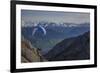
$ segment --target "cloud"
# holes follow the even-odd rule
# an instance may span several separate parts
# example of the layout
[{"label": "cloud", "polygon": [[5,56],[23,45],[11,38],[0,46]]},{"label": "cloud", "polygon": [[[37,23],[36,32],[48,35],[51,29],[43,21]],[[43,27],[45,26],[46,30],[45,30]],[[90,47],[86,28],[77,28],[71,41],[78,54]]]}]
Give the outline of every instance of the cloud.
[{"label": "cloud", "polygon": [[51,22],[60,23],[68,23],[66,22],[70,23],[74,23],[78,24],[88,22],[90,22],[90,14],[89,13],[85,13],[73,12],[63,12],[49,11],[45,11],[31,10],[22,10],[21,13],[22,20],[24,20],[26,22],[33,22],[37,23],[43,21]]}]

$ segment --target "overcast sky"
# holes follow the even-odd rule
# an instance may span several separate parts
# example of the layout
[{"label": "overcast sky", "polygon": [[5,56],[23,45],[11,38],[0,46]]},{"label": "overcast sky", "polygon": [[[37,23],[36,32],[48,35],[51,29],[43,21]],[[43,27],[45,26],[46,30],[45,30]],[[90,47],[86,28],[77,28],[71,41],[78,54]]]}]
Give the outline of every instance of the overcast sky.
[{"label": "overcast sky", "polygon": [[44,11],[30,10],[21,10],[21,17],[22,21],[27,22],[34,22],[35,23],[43,21],[48,22],[63,23],[78,23],[76,24],[85,23],[89,23],[90,21],[90,14],[89,13],[85,13],[73,12],[63,12],[49,11]]}]

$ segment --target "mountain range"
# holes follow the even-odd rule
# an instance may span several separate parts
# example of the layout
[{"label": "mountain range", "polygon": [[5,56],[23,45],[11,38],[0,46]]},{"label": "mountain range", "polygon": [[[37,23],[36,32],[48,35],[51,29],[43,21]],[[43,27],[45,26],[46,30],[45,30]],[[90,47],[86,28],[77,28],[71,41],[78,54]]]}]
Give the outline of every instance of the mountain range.
[{"label": "mountain range", "polygon": [[22,27],[33,27],[39,25],[40,25],[44,27],[53,27],[51,26],[55,27],[57,26],[64,27],[76,27],[74,26],[79,27],[89,27],[89,23],[88,22],[80,23],[81,24],[77,23],[79,24],[75,23],[66,23],[68,22],[61,23],[49,22],[42,21],[40,22],[35,23],[33,22],[24,22],[22,23]]},{"label": "mountain range", "polygon": [[[22,36],[23,36],[31,42],[33,46],[37,47],[35,48],[40,48],[42,52],[43,55],[47,54],[50,50],[52,50],[55,45],[65,39],[68,39],[76,37],[82,35],[86,32],[90,31],[90,27],[89,23],[76,24],[72,23],[58,23],[60,24],[56,23],[50,22],[52,23],[44,22],[39,22],[38,24],[32,23],[31,22],[26,24],[29,24],[26,26],[22,26],[21,28],[21,32]],[[41,35],[40,31],[39,33],[38,31],[33,37],[32,33],[34,29],[34,25],[37,26],[35,25],[40,25],[44,27],[46,31],[47,32],[45,36]]]}]

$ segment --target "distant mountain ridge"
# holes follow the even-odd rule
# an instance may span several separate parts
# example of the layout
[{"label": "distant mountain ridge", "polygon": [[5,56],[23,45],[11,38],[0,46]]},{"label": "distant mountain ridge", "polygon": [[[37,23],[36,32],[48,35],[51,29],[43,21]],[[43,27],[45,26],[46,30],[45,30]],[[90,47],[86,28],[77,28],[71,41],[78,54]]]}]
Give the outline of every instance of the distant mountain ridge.
[{"label": "distant mountain ridge", "polygon": [[80,23],[77,24],[75,23],[68,23],[67,22],[65,23],[66,22],[62,23],[48,22],[40,22],[36,23],[32,22],[23,22],[22,25],[22,27],[30,27],[40,25],[46,27],[51,27],[49,26],[58,27],[56,26],[65,27],[76,27],[74,26],[79,27],[89,27],[89,24],[91,23],[86,22],[78,24]]},{"label": "distant mountain ridge", "polygon": [[84,33],[84,34],[77,37],[69,38],[70,39],[65,39],[61,42],[57,44],[52,48],[54,49],[52,49],[45,55],[44,55],[46,59],[48,59],[50,61],[56,61],[71,60],[83,60],[91,58],[90,57],[90,32],[88,32]]}]

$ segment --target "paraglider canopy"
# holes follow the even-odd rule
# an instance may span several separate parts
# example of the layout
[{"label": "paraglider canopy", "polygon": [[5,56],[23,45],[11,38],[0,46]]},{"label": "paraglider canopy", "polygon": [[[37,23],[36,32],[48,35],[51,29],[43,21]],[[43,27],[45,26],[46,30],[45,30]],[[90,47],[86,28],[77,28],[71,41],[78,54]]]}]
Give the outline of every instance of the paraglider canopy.
[{"label": "paraglider canopy", "polygon": [[39,32],[41,32],[41,34],[46,35],[46,31],[44,27],[40,25],[36,26],[35,26],[33,30],[32,35],[34,35]]}]

